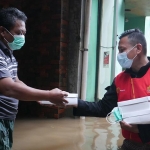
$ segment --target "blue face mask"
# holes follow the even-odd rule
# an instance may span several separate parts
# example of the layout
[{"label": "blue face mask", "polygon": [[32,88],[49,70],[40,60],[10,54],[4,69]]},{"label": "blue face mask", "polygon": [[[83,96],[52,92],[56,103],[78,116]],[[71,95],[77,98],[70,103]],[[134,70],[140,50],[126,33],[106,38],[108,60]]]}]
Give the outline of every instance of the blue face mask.
[{"label": "blue face mask", "polygon": [[132,59],[129,59],[127,56],[128,53],[132,50],[133,50],[136,45],[135,45],[132,49],[127,52],[120,53],[117,55],[117,59],[119,63],[122,67],[123,68],[130,68],[132,65],[134,59],[137,55]]},{"label": "blue face mask", "polygon": [[7,43],[7,44],[11,50],[17,50],[21,49],[21,48],[25,43],[25,36],[23,35],[13,35],[6,29],[13,37],[14,39],[14,41],[10,43],[11,42],[9,42],[5,39]]},{"label": "blue face mask", "polygon": [[[121,112],[120,112],[118,107],[115,107],[107,116],[106,118],[107,122],[111,123],[109,124],[114,124],[123,120],[122,117],[122,116]],[[110,119],[111,115],[112,114],[113,114],[114,120]]]}]

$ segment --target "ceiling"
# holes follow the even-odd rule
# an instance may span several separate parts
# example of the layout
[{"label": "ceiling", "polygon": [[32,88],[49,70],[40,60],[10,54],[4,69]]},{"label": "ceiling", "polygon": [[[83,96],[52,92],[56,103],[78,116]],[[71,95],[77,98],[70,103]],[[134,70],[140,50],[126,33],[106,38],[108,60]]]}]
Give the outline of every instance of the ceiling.
[{"label": "ceiling", "polygon": [[129,17],[135,16],[133,17],[138,16],[150,16],[150,0],[125,0],[125,9],[131,9],[131,11],[127,11],[125,12],[126,16],[131,16]]}]

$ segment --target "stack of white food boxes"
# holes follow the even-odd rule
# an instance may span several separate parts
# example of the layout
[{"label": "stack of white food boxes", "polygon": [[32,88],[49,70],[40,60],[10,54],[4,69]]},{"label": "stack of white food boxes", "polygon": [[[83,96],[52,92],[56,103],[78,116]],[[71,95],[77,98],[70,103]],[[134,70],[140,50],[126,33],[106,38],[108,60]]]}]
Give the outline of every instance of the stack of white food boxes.
[{"label": "stack of white food boxes", "polygon": [[[78,94],[74,93],[68,93],[68,96],[67,96],[63,98],[69,102],[67,103],[65,104],[67,105],[77,105],[78,101]],[[45,100],[43,100],[38,102],[41,104],[47,104],[45,105],[49,104],[47,105],[51,104],[49,105],[55,105],[49,101]]]},{"label": "stack of white food boxes", "polygon": [[150,96],[146,96],[148,97],[145,97],[129,100],[121,102],[118,102],[118,106],[119,110],[120,111],[122,115],[123,121],[129,124],[150,124]]}]

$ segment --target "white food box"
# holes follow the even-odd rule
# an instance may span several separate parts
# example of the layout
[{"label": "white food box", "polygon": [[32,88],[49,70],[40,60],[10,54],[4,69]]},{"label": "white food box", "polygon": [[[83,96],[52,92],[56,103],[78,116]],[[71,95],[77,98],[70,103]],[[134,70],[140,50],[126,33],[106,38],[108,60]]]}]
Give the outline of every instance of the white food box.
[{"label": "white food box", "polygon": [[139,111],[149,109],[150,107],[150,105],[148,104],[150,104],[148,100],[148,97],[143,97],[141,98],[134,99],[130,100],[127,100],[122,102],[118,102],[118,104],[119,110],[123,113],[127,113],[135,111]]},{"label": "white food box", "polygon": [[129,124],[150,124],[150,109],[146,109],[148,110],[137,111],[128,113],[122,115],[123,121]]},{"label": "white food box", "polygon": [[[76,93],[68,93],[68,96],[64,97],[64,99],[65,99],[69,102],[65,104],[68,105],[77,105],[78,103],[78,94]],[[56,104],[50,103],[52,102],[45,100],[39,101],[40,104],[45,104],[48,105],[46,104],[54,105]]]},{"label": "white food box", "polygon": [[148,95],[147,97],[143,97],[135,99],[125,101],[121,102],[118,102],[118,107],[122,115],[123,121],[124,121],[129,124],[150,124],[150,101],[149,103],[150,98]]}]

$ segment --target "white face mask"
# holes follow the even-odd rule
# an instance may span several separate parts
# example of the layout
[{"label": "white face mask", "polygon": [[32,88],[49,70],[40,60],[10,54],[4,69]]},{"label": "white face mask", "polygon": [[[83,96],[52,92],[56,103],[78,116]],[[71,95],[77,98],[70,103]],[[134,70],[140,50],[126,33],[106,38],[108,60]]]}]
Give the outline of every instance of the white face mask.
[{"label": "white face mask", "polygon": [[137,55],[132,59],[129,59],[127,56],[127,55],[130,51],[134,49],[134,48],[137,44],[132,48],[132,49],[127,52],[119,53],[118,52],[117,59],[119,63],[122,67],[123,68],[130,68],[132,65],[134,59]]}]

